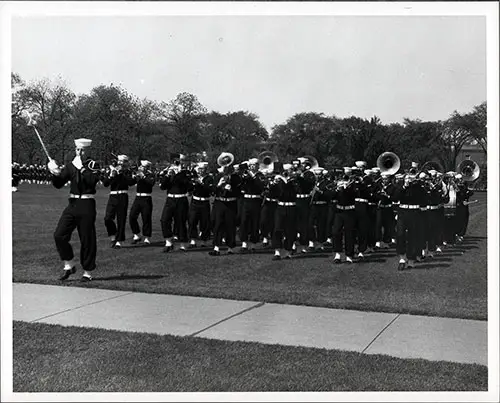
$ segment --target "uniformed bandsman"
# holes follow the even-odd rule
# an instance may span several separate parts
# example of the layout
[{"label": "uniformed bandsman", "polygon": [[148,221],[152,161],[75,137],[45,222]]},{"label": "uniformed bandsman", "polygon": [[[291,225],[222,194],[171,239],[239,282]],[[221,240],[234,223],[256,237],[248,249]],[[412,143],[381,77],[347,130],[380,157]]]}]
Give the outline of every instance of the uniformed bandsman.
[{"label": "uniformed bandsman", "polygon": [[211,230],[210,219],[210,197],[214,194],[215,190],[214,176],[207,172],[208,162],[198,162],[195,171],[196,173],[193,179],[193,184],[191,200],[188,217],[188,228],[190,240],[190,247],[193,248],[197,246],[196,241],[199,239],[204,245],[209,239]]},{"label": "uniformed bandsman", "polygon": [[150,239],[152,235],[152,214],[153,208],[152,193],[156,180],[154,172],[152,170],[152,163],[147,160],[141,160],[136,174],[134,175],[137,182],[136,191],[136,197],[132,205],[130,212],[129,221],[133,236],[132,244],[136,244],[141,241],[141,230],[138,221],[139,214],[142,218],[142,234],[144,237],[143,244],[150,244]]}]

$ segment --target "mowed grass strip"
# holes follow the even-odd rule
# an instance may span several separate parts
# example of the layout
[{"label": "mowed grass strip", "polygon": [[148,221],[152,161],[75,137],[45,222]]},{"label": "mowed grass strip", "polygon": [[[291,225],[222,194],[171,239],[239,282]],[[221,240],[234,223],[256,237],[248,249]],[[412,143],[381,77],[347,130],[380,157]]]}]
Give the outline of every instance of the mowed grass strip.
[{"label": "mowed grass strip", "polygon": [[252,343],[220,341],[189,337],[164,336],[22,322],[13,322],[13,392],[144,392],[291,391],[487,391],[487,368],[479,365],[469,365],[445,362],[434,362],[418,359],[406,360],[379,355],[369,355],[347,352]]},{"label": "mowed grass strip", "polygon": [[[90,283],[80,283],[81,270],[64,285],[72,286],[233,299],[361,310],[404,313],[485,320],[487,316],[487,243],[486,193],[478,193],[474,196],[480,202],[470,206],[471,216],[466,241],[458,247],[446,249],[444,254],[432,261],[418,264],[414,270],[402,272],[396,271],[398,259],[394,249],[377,252],[362,263],[334,265],[331,253],[316,254],[284,261],[272,261],[272,250],[255,254],[212,257],[204,251],[161,253],[163,242],[160,227],[160,218],[166,194],[154,188],[153,235],[154,247],[136,247],[129,245],[132,235],[128,225],[126,247],[119,250],[110,249],[103,221],[108,192],[105,188],[99,188],[96,200],[98,211],[96,224],[98,237],[98,269],[94,272],[95,280]],[[62,268],[53,239],[53,232],[62,211],[67,205],[67,188],[59,191],[47,185],[21,185],[19,193],[13,193],[13,281],[47,284],[61,284],[57,279]],[[75,256],[79,256],[79,242],[76,230],[73,237]],[[129,208],[135,198],[131,190]]]}]

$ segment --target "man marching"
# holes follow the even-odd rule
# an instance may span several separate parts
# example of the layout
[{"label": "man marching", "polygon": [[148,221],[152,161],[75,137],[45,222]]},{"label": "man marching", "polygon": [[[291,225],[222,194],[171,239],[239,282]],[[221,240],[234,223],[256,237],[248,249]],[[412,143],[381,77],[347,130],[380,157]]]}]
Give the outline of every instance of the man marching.
[{"label": "man marching", "polygon": [[132,245],[140,242],[141,238],[140,233],[141,233],[138,221],[139,214],[142,216],[143,228],[142,234],[144,237],[144,244],[150,244],[150,238],[152,234],[152,211],[153,207],[152,198],[152,193],[155,182],[155,175],[151,169],[152,163],[146,160],[141,160],[135,179],[137,180],[136,197],[130,211],[129,221],[133,236]]},{"label": "man marching", "polygon": [[189,207],[188,222],[188,229],[190,240],[190,248],[195,248],[198,237],[204,245],[209,239],[211,230],[210,219],[210,198],[215,191],[214,176],[207,173],[208,162],[198,162],[195,170],[196,174],[193,180],[193,185],[191,203]]},{"label": "man marching", "polygon": [[[117,167],[112,167],[109,177],[103,179],[102,182],[105,187],[110,187],[110,193],[106,209],[104,221],[107,231],[107,233],[110,238],[112,248],[120,248],[122,243],[125,239],[125,232],[128,207],[128,192],[129,186],[135,185],[136,179],[132,178],[132,174],[128,168],[128,156],[124,155],[118,155]],[[115,216],[117,222],[115,223]]]},{"label": "man marching", "polygon": [[55,160],[50,160],[47,166],[52,175],[52,185],[60,190],[68,182],[70,182],[70,188],[69,203],[63,212],[54,233],[54,238],[59,255],[64,262],[63,272],[59,279],[63,281],[76,272],[76,264],[72,247],[70,243],[71,235],[76,227],[81,241],[80,260],[83,270],[82,282],[92,280],[91,272],[96,268],[96,253],[97,249],[95,224],[96,216],[96,206],[95,201],[96,185],[99,180],[99,174],[91,169],[90,160],[86,158],[87,150],[93,140],[81,138],[74,141],[76,155],[72,162],[67,164],[61,169]]}]

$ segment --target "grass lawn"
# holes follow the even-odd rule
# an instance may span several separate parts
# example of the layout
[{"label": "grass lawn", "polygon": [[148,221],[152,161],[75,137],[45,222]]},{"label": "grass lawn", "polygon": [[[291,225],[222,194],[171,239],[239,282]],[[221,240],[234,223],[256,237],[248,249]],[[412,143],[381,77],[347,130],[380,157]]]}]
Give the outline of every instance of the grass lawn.
[{"label": "grass lawn", "polygon": [[487,391],[488,370],[485,366],[403,359],[379,355],[365,355],[357,353],[241,342],[229,342],[187,337],[164,336],[32,323],[14,322],[13,339],[13,392],[140,392],[303,391]]},{"label": "grass lawn", "polygon": [[[71,286],[223,298],[339,308],[465,318],[487,320],[487,241],[486,193],[478,193],[474,196],[480,201],[470,207],[471,215],[467,238],[460,248],[451,248],[432,262],[421,263],[412,271],[396,272],[397,260],[394,249],[376,253],[363,263],[352,265],[333,265],[331,253],[300,256],[289,261],[272,262],[272,251],[263,250],[255,254],[212,257],[205,251],[161,253],[163,243],[160,228],[160,216],[166,194],[156,187],[154,191],[153,236],[154,245],[149,247],[130,247],[131,231],[127,225],[127,247],[117,250],[109,248],[103,220],[108,193],[104,188],[99,188],[97,198],[98,267],[94,274],[95,280],[90,283],[79,283],[81,271],[64,284]],[[61,284],[57,279],[63,265],[59,261],[52,235],[62,211],[67,204],[68,187],[59,191],[50,186],[22,184],[19,192],[13,194],[13,281],[49,284]],[[80,253],[77,231],[72,238],[76,256]]]}]

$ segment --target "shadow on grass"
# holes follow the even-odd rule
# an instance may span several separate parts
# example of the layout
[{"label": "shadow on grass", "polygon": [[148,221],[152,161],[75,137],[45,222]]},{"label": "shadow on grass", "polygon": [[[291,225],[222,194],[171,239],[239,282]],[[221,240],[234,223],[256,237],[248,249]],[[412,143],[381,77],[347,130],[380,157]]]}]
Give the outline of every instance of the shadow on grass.
[{"label": "shadow on grass", "polygon": [[125,274],[116,276],[101,277],[97,277],[93,279],[93,282],[103,281],[114,280],[132,280],[147,279],[151,279],[151,280],[164,278],[166,276],[158,275],[128,275]]},{"label": "shadow on grass", "polygon": [[442,263],[427,263],[423,264],[418,264],[414,267],[410,269],[405,269],[408,270],[425,270],[437,268],[446,268],[451,266],[450,264]]}]

